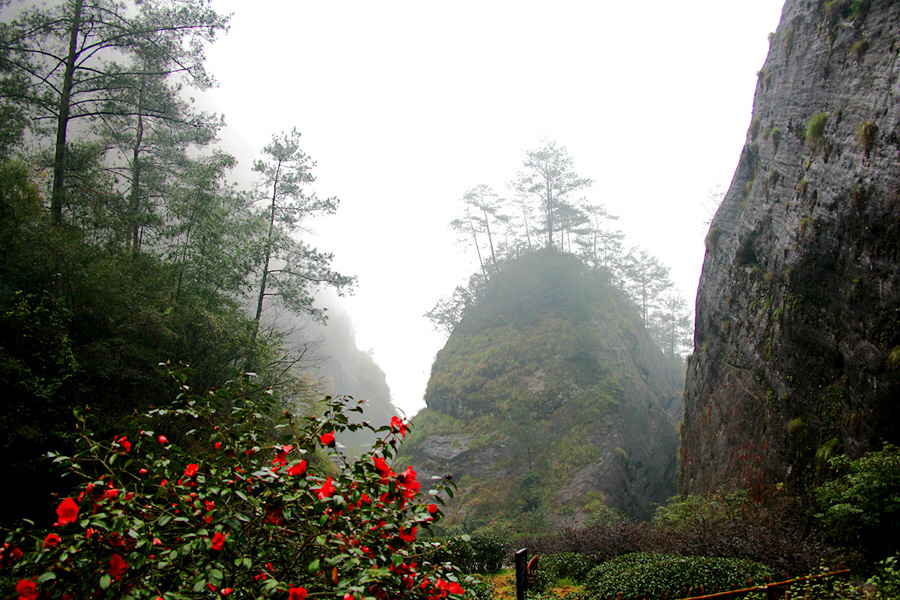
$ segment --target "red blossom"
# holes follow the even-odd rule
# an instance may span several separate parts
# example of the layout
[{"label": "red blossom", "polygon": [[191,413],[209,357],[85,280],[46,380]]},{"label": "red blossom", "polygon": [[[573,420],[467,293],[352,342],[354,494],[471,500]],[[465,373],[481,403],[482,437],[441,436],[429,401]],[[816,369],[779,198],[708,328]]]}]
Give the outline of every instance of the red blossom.
[{"label": "red blossom", "polygon": [[332,482],[331,477],[328,477],[321,487],[316,489],[314,487],[313,491],[317,492],[318,499],[322,500],[330,497],[334,495],[336,491],[336,489]]},{"label": "red blossom", "polygon": [[126,453],[131,450],[131,443],[128,441],[127,436],[122,436],[120,439],[117,435],[112,442],[124,448]]},{"label": "red blossom", "polygon": [[332,432],[325,433],[320,436],[320,441],[323,446],[331,447],[335,447],[335,431],[330,431]]},{"label": "red blossom", "polygon": [[117,581],[121,579],[129,564],[118,554],[113,554],[110,560],[110,575]]},{"label": "red blossom", "polygon": [[22,550],[17,547],[13,547],[10,553],[13,559],[18,560],[22,558],[24,554],[23,554]]},{"label": "red blossom", "polygon": [[267,505],[265,507],[266,515],[265,522],[271,523],[279,526],[283,525],[284,521],[283,516],[283,506],[273,506]]},{"label": "red blossom", "polygon": [[276,450],[276,455],[272,462],[273,465],[286,465],[287,461],[287,455],[294,447],[286,445],[281,447]]},{"label": "red blossom", "polygon": [[390,477],[394,476],[395,474],[384,459],[379,457],[373,457],[374,466],[381,476],[381,483],[386,484]]},{"label": "red blossom", "polygon": [[79,510],[78,506],[72,498],[66,498],[61,503],[56,510],[59,525],[64,525],[72,523],[76,520]]},{"label": "red blossom", "polygon": [[163,445],[168,443],[168,442],[167,438],[163,435],[159,435],[161,436],[158,436],[158,442]]},{"label": "red blossom", "polygon": [[401,529],[398,535],[403,542],[411,543],[415,541],[416,537],[416,533],[417,527],[413,526],[410,530],[406,531]]},{"label": "red blossom", "polygon": [[216,532],[213,538],[212,543],[212,549],[219,551],[223,549],[227,536],[222,534],[221,532]]},{"label": "red blossom", "polygon": [[289,590],[289,600],[305,600],[307,594],[307,590],[302,587],[290,587]]},{"label": "red blossom", "polygon": [[400,433],[401,437],[405,437],[408,430],[408,427],[399,417],[395,416],[391,418],[391,429],[396,432]]},{"label": "red blossom", "polygon": [[199,465],[192,463],[185,468],[184,476],[189,478],[194,477],[197,473],[199,469]]},{"label": "red blossom", "polygon": [[54,533],[49,533],[46,537],[43,542],[43,547],[54,547],[61,542],[61,537]]},{"label": "red blossom", "polygon": [[220,593],[221,593],[222,596],[227,596],[231,594],[233,590],[229,587],[230,588],[223,588]]},{"label": "red blossom", "polygon": [[307,462],[304,460],[302,460],[298,463],[292,465],[288,471],[288,476],[301,476],[305,474],[307,469]]},{"label": "red blossom", "polygon": [[21,579],[16,586],[16,590],[19,594],[19,600],[36,600],[38,596],[37,585],[34,580]]}]

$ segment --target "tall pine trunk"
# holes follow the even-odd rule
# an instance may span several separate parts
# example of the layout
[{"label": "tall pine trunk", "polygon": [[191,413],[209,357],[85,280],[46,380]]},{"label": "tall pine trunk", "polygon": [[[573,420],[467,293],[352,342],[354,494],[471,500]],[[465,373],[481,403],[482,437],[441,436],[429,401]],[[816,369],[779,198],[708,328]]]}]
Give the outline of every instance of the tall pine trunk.
[{"label": "tall pine trunk", "polygon": [[69,48],[65,64],[65,69],[58,110],[57,123],[57,131],[54,161],[54,174],[51,198],[51,224],[55,226],[62,224],[62,210],[65,194],[65,179],[67,167],[67,129],[70,113],[70,106],[76,60],[78,53],[78,36],[80,25],[83,0],[75,0],[69,39]]}]

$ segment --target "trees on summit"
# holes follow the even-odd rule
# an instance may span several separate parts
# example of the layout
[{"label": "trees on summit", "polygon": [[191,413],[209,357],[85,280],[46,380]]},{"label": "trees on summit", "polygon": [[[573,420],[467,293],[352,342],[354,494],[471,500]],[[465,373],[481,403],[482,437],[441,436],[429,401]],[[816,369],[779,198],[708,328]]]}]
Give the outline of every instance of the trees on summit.
[{"label": "trees on summit", "polygon": [[459,234],[459,240],[477,256],[480,271],[472,276],[467,286],[457,286],[451,295],[440,300],[426,315],[439,330],[450,332],[462,318],[466,307],[477,302],[487,282],[508,260],[539,248],[547,248],[578,255],[589,271],[602,277],[620,290],[632,301],[645,325],[665,352],[674,356],[690,351],[692,325],[686,302],[674,291],[668,268],[661,260],[642,248],[626,248],[624,232],[614,227],[617,216],[610,213],[601,203],[589,198],[588,193],[593,181],[578,174],[566,148],[551,141],[526,151],[522,167],[509,185],[512,197],[504,198],[487,185],[479,184],[465,193],[460,200],[462,216],[450,222],[451,228]]}]

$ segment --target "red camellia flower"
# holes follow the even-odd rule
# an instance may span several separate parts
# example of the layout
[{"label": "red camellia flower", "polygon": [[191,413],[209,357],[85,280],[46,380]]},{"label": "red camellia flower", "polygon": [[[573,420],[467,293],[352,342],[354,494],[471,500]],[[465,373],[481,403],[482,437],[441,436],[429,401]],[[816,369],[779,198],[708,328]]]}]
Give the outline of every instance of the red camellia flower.
[{"label": "red camellia flower", "polygon": [[289,600],[305,600],[307,594],[307,590],[302,587],[291,587],[289,590]]},{"label": "red camellia flower", "polygon": [[113,554],[110,560],[110,575],[117,581],[121,579],[129,564],[118,554]]},{"label": "red camellia flower", "polygon": [[352,594],[348,593],[346,593],[343,598],[343,600],[354,600],[354,596]]},{"label": "red camellia flower", "polygon": [[79,510],[78,506],[72,498],[65,498],[56,510],[59,525],[64,525],[72,523],[76,520]]},{"label": "red camellia flower", "polygon": [[185,474],[184,472],[185,477],[192,477],[196,475],[199,469],[199,465],[192,463],[186,467]]},{"label": "red camellia flower", "polygon": [[276,456],[271,463],[274,465],[285,465],[287,461],[287,454],[293,449],[293,445],[284,445],[276,450]]},{"label": "red camellia flower", "polygon": [[401,437],[405,437],[405,435],[408,429],[407,425],[399,418],[395,416],[391,418],[391,429],[396,432],[400,433]]},{"label": "red camellia flower", "polygon": [[411,543],[415,541],[417,528],[415,526],[410,529],[411,530],[405,531],[401,529],[398,535],[402,541],[406,542]]},{"label": "red camellia flower", "polygon": [[301,460],[300,462],[293,465],[288,471],[288,475],[293,476],[301,476],[305,474],[307,469],[307,463],[305,460]]},{"label": "red camellia flower", "polygon": [[223,549],[227,536],[222,534],[221,532],[216,532],[213,538],[212,543],[212,548],[217,551],[221,551]]},{"label": "red camellia flower", "polygon": [[128,441],[127,436],[122,436],[120,439],[117,435],[113,441],[116,445],[117,444],[125,449],[125,452],[129,452],[131,449],[131,443]]},{"label": "red camellia flower", "polygon": [[381,483],[387,483],[389,478],[395,474],[383,458],[378,457],[374,457],[373,461],[376,469],[381,476]]},{"label": "red camellia flower", "polygon": [[37,586],[34,580],[21,579],[16,586],[16,590],[19,594],[19,600],[36,600],[38,596]]},{"label": "red camellia flower", "polygon": [[319,439],[323,446],[334,447],[335,443],[335,435],[334,431],[322,434]]},{"label": "red camellia flower", "polygon": [[161,444],[167,444],[168,442],[167,438],[163,435],[159,435],[161,436],[158,436],[158,442]]},{"label": "red camellia flower", "polygon": [[430,514],[435,514],[439,509],[437,505],[433,503],[432,503],[428,505],[427,509]]},{"label": "red camellia flower", "polygon": [[317,495],[320,500],[328,498],[334,495],[336,491],[336,489],[332,482],[332,478],[328,477],[321,487],[312,491],[317,491]]},{"label": "red camellia flower", "polygon": [[220,593],[221,593],[222,596],[227,596],[231,594],[233,590],[229,587],[230,588],[223,588]]},{"label": "red camellia flower", "polygon": [[53,547],[61,542],[61,537],[54,533],[49,533],[43,542],[43,547]]}]

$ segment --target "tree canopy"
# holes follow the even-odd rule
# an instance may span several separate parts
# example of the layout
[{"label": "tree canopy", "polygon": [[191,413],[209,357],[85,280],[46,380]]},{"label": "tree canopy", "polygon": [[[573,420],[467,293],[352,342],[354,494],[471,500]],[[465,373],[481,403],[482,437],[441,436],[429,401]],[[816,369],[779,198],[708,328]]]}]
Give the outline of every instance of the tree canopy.
[{"label": "tree canopy", "polygon": [[522,168],[509,186],[512,197],[506,200],[486,184],[477,184],[460,198],[460,216],[449,223],[465,248],[475,253],[480,271],[472,276],[466,285],[458,285],[451,294],[441,299],[425,315],[438,330],[450,333],[461,321],[467,309],[480,301],[486,282],[496,275],[511,260],[542,247],[578,256],[589,271],[611,283],[625,294],[636,307],[644,325],[662,350],[672,357],[681,357],[691,351],[693,328],[691,312],[687,302],[673,286],[668,267],[657,257],[640,247],[625,248],[625,234],[614,226],[618,217],[608,211],[602,203],[585,195],[594,181],[575,172],[574,161],[565,148],[550,140],[525,152]]}]

